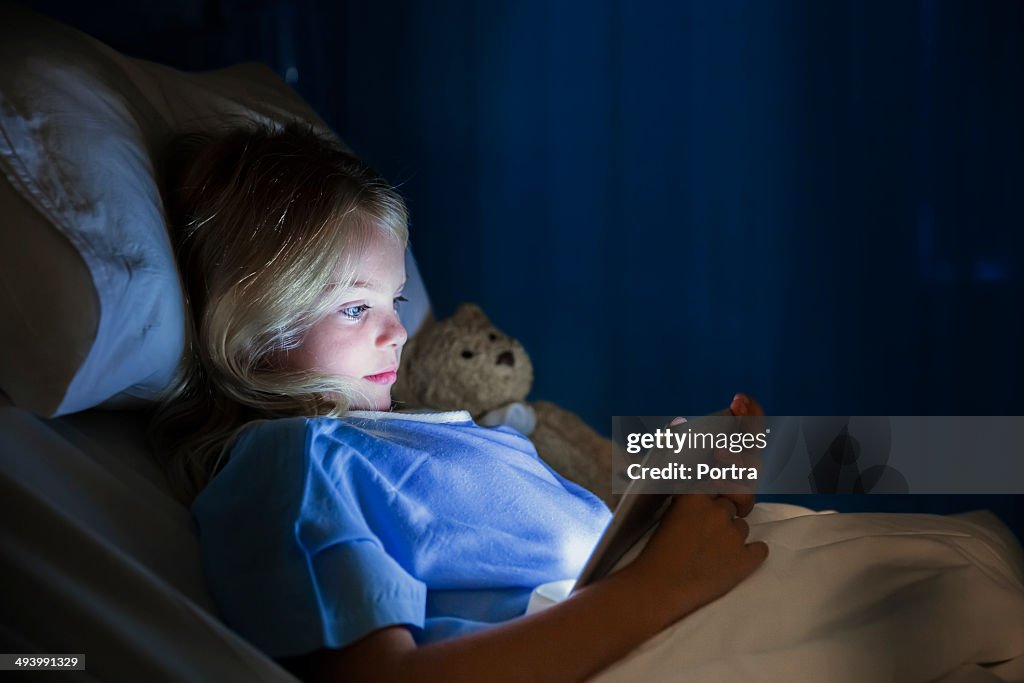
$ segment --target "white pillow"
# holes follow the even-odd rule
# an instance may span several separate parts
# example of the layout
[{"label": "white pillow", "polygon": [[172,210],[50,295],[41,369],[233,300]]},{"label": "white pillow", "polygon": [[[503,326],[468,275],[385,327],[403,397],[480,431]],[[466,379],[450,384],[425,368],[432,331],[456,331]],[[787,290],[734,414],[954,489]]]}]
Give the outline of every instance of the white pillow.
[{"label": "white pillow", "polygon": [[[303,118],[327,133],[327,127],[311,109],[266,66],[245,64],[213,72],[187,73],[124,56],[81,33],[23,9],[0,3],[0,209],[0,313],[4,325],[0,340],[0,388],[18,405],[43,416],[63,415],[99,405],[117,407],[159,398],[172,379],[183,350],[184,305],[154,170],[169,139],[178,132],[223,126],[226,120],[284,121]],[[402,316],[412,335],[430,308],[411,254],[407,255],[410,297]]]}]

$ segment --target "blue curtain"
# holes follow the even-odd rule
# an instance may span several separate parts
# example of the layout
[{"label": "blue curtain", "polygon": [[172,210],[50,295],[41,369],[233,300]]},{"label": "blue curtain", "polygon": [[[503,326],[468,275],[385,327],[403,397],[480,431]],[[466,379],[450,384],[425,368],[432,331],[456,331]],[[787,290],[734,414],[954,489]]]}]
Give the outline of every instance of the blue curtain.
[{"label": "blue curtain", "polygon": [[[750,392],[775,414],[1012,414],[1021,412],[1022,281],[1024,66],[1024,7],[1018,3],[617,2],[553,3],[527,0],[513,3],[353,3],[327,12],[338,26],[313,69],[337,69],[336,85],[307,91],[352,144],[402,186],[412,208],[414,243],[439,313],[448,314],[460,300],[479,301],[499,325],[521,338],[536,360],[536,394],[573,408],[604,432],[611,414],[703,413],[721,407],[738,389]],[[316,12],[296,12],[315,33]]]}]

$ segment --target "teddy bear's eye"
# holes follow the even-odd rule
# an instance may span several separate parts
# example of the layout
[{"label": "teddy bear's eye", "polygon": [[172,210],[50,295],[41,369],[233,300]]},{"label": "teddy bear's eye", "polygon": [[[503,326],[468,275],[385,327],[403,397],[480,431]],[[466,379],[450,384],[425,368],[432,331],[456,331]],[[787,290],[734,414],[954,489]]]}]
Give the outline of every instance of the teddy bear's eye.
[{"label": "teddy bear's eye", "polygon": [[462,357],[468,359],[473,357],[474,353],[471,351],[467,349],[462,351],[461,354]]},{"label": "teddy bear's eye", "polygon": [[490,341],[494,341],[497,339],[497,335],[493,333],[490,333],[489,335],[489,339]]}]

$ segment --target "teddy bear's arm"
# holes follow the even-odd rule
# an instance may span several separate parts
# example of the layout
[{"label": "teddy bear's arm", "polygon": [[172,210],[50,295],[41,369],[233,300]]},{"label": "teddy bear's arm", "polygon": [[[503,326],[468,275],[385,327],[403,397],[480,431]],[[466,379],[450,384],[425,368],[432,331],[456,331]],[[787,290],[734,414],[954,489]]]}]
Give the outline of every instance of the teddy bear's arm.
[{"label": "teddy bear's arm", "polygon": [[600,435],[575,414],[547,401],[535,401],[530,404],[536,413],[536,427],[530,436],[542,460],[563,476],[595,493],[612,508],[620,496],[612,494],[612,456],[613,442]]}]

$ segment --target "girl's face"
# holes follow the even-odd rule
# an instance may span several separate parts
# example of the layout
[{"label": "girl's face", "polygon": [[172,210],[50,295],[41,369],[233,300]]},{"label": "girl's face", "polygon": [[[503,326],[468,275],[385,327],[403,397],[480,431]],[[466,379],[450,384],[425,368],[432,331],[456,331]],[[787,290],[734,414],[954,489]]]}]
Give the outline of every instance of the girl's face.
[{"label": "girl's face", "polygon": [[408,335],[398,316],[397,307],[405,281],[404,252],[398,241],[380,238],[371,243],[359,265],[352,286],[335,290],[330,297],[338,303],[332,313],[309,329],[299,346],[286,354],[285,363],[290,369],[309,370],[353,380],[356,390],[351,409],[389,410],[391,406],[391,386],[396,380],[401,351]]}]

